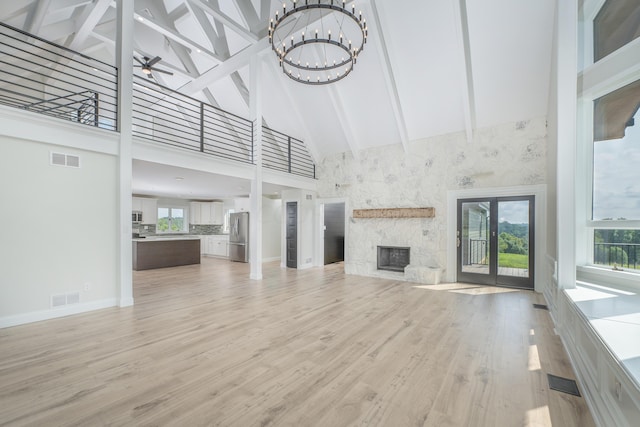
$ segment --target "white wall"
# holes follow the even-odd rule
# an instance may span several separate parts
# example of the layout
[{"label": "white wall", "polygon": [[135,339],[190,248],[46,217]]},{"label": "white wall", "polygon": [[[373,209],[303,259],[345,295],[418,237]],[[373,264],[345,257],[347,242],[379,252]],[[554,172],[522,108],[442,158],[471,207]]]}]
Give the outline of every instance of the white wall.
[{"label": "white wall", "polygon": [[[544,117],[476,130],[473,142],[467,143],[465,133],[450,134],[411,143],[409,153],[405,153],[399,144],[360,151],[359,161],[347,153],[327,157],[317,168],[319,180],[318,191],[320,198],[345,197],[348,201],[348,238],[346,249],[345,271],[350,274],[377,276],[386,274],[376,270],[376,246],[381,245],[411,246],[411,265],[447,268],[447,240],[456,236],[447,236],[447,217],[457,213],[447,211],[447,191],[465,189],[536,185],[546,183],[546,121]],[[352,209],[369,208],[394,208],[398,207],[434,207],[436,214],[434,219],[352,219]]]},{"label": "white wall", "polygon": [[280,260],[281,252],[282,208],[282,203],[280,199],[272,199],[263,197],[262,202],[262,231],[263,235],[262,244],[262,250],[263,262]]},{"label": "white wall", "polygon": [[[118,247],[117,240],[117,158],[110,155],[1,136],[2,154],[0,158],[0,199],[3,207],[0,211],[0,223],[4,226],[0,248],[0,327],[56,316],[63,312],[77,312],[116,304]],[[50,151],[80,156],[80,169],[50,165]],[[51,295],[80,292],[80,304],[63,308],[51,309]],[[100,141],[86,141],[90,144]]]}]

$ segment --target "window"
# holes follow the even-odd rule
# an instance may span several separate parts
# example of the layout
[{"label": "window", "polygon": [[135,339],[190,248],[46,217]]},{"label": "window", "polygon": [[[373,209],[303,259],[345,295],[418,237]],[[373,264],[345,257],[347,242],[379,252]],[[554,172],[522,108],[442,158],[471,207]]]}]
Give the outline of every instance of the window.
[{"label": "window", "polygon": [[[635,57],[640,47],[640,2],[636,0],[592,0],[581,31],[582,45],[593,51],[594,63],[588,65],[579,73],[578,118],[579,152],[578,181],[585,184],[576,186],[578,219],[576,257],[579,274],[587,280],[607,285],[640,287],[640,70],[635,62],[621,59]],[[624,48],[626,56],[608,61],[600,61],[605,57]],[[592,9],[601,5],[597,12]]]},{"label": "window", "polygon": [[637,110],[640,106],[640,80],[630,84],[599,98],[594,101],[594,135],[593,158],[593,206],[592,219],[597,220],[640,220],[640,175],[638,171],[640,163],[640,114]]},{"label": "window", "polygon": [[159,233],[178,233],[187,232],[185,218],[185,209],[181,207],[158,207],[158,217],[156,231]]},{"label": "window", "polygon": [[637,168],[640,163],[640,114],[637,110],[640,106],[640,80],[639,80],[594,100],[592,211],[592,220],[602,224],[611,224],[606,228],[593,228],[593,264],[610,267],[616,270],[621,269],[640,270],[640,229],[634,228],[633,220],[640,220],[640,175]]},{"label": "window", "polygon": [[601,59],[640,36],[640,2],[637,0],[607,0],[602,7],[594,20],[594,62]]}]

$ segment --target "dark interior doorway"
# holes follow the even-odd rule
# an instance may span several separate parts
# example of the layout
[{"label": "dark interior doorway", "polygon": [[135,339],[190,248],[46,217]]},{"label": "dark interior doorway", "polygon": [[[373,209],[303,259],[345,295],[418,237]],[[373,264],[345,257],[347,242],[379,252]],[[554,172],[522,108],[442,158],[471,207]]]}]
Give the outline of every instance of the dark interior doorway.
[{"label": "dark interior doorway", "polygon": [[297,202],[287,202],[286,205],[286,266],[290,268],[297,268]]},{"label": "dark interior doorway", "polygon": [[324,205],[324,265],[344,261],[345,220],[345,203],[328,203]]}]

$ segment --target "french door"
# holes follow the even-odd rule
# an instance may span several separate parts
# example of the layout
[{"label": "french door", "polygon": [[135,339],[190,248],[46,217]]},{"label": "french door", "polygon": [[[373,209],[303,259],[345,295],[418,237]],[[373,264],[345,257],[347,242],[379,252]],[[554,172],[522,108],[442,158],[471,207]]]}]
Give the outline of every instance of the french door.
[{"label": "french door", "polygon": [[534,196],[518,196],[514,197],[480,198],[457,200],[457,230],[456,234],[457,254],[457,281],[462,282],[504,286],[530,289],[534,289],[534,227],[535,221]]}]

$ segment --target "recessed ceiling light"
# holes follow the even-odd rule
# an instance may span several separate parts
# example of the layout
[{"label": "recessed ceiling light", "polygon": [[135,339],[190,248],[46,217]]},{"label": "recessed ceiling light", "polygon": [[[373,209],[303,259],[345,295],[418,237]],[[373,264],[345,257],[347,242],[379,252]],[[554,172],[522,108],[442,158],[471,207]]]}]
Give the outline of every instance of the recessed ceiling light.
[{"label": "recessed ceiling light", "polygon": [[201,53],[201,50],[200,49],[196,49],[198,53]]},{"label": "recessed ceiling light", "polygon": [[175,177],[176,182],[177,181],[181,181],[184,180],[184,177],[183,177],[177,176],[179,177]]}]

